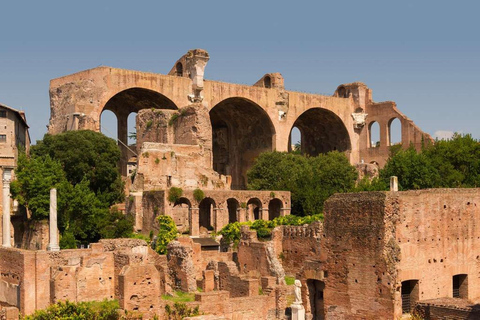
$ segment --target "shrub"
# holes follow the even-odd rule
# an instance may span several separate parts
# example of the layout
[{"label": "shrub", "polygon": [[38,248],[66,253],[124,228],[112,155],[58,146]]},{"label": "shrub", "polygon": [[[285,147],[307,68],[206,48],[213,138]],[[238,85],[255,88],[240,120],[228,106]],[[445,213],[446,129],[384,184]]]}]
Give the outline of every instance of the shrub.
[{"label": "shrub", "polygon": [[198,188],[193,191],[193,195],[194,199],[198,202],[202,201],[205,197],[205,195],[203,191],[200,189]]},{"label": "shrub", "polygon": [[169,190],[168,196],[168,200],[170,203],[174,203],[178,201],[183,194],[183,190],[181,188],[175,187],[171,187]]},{"label": "shrub", "polygon": [[202,201],[205,197],[205,194],[202,189],[198,189],[198,188],[194,190],[193,191],[193,198],[198,202]]},{"label": "shrub", "polygon": [[102,301],[80,302],[76,303],[67,301],[58,303],[51,305],[45,310],[38,310],[33,314],[24,318],[24,320],[40,320],[63,319],[82,319],[105,320],[116,320],[120,318],[116,310],[120,308],[117,300],[106,300]]},{"label": "shrub", "polygon": [[192,308],[188,307],[185,303],[181,303],[175,302],[172,308],[168,303],[165,307],[166,315],[167,315],[167,319],[172,320],[180,320],[185,318],[186,317],[194,317],[200,315],[199,309],[199,305],[194,308]]},{"label": "shrub", "polygon": [[160,254],[167,254],[167,245],[177,237],[177,228],[175,223],[171,217],[164,215],[160,215],[157,219],[159,226],[159,232],[157,236],[155,248],[156,252]]},{"label": "shrub", "polygon": [[173,125],[180,116],[180,114],[178,113],[174,113],[170,116],[172,117],[169,119],[168,125],[171,126]]}]

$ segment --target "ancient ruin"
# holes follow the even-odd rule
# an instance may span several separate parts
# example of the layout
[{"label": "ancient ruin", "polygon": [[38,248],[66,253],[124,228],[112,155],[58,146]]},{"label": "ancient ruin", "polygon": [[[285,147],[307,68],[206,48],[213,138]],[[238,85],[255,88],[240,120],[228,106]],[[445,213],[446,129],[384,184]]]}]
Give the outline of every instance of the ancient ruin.
[{"label": "ancient ruin", "polygon": [[[414,125],[412,121],[398,111],[394,102],[373,102],[371,89],[361,83],[341,84],[332,96],[303,93],[285,90],[283,77],[278,73],[266,74],[252,86],[232,84],[204,79],[205,68],[210,57],[204,49],[191,50],[176,62],[168,75],[157,74],[104,67],[100,67],[52,80],[50,85],[51,111],[49,133],[55,134],[70,130],[87,129],[101,131],[101,115],[104,110],[111,110],[117,116],[119,145],[122,151],[121,170],[124,176],[132,176],[127,212],[135,215],[136,229],[146,235],[152,229],[155,216],[162,213],[172,216],[181,229],[189,231],[194,237],[208,229],[218,231],[229,222],[271,218],[290,213],[289,193],[275,191],[262,193],[242,191],[247,187],[246,172],[261,151],[290,151],[292,146],[291,133],[294,127],[301,132],[301,152],[312,156],[334,150],[344,152],[352,164],[384,164],[391,144],[390,131],[392,120],[400,119],[403,146],[413,145],[418,148],[431,137]],[[136,113],[136,145],[127,145],[128,128],[127,119],[131,113]],[[168,201],[168,190],[172,187],[181,188],[185,195],[174,201]],[[380,124],[379,146],[371,143],[371,128],[374,123]],[[205,197],[193,197],[196,189],[201,190]]]},{"label": "ancient ruin", "polygon": [[[473,319],[479,316],[480,286],[478,282],[480,232],[476,226],[480,216],[480,189],[435,189],[398,192],[397,180],[392,176],[390,191],[336,194],[325,203],[325,220],[301,226],[280,226],[273,229],[270,239],[259,239],[257,232],[244,224],[238,247],[211,239],[212,232],[232,222],[269,220],[290,214],[290,193],[285,191],[246,191],[246,172],[261,151],[290,151],[292,128],[298,128],[301,133],[301,151],[309,156],[334,150],[344,152],[362,176],[374,174],[387,158],[391,139],[390,127],[394,119],[400,119],[402,143],[420,148],[430,138],[397,110],[394,102],[373,103],[371,90],[362,83],[341,84],[332,96],[309,94],[285,90],[282,76],[278,73],[267,74],[252,86],[205,80],[204,75],[209,56],[205,50],[195,49],[180,58],[167,75],[100,67],[52,80],[50,87],[51,103],[50,133],[55,134],[70,130],[90,129],[100,131],[101,112],[111,109],[117,116],[119,145],[122,151],[121,169],[127,182],[128,194],[125,211],[134,216],[136,231],[146,234],[157,229],[156,218],[162,214],[171,216],[182,234],[168,245],[168,255],[159,255],[141,239],[102,240],[82,249],[58,250],[54,190],[51,194],[50,228],[38,234],[48,234],[49,250],[28,250],[9,247],[11,239],[5,235],[0,250],[0,318],[17,319],[19,314],[30,314],[60,300],[81,301],[117,299],[122,309],[147,319],[166,316],[165,306],[174,304],[164,296],[180,291],[189,293],[194,301],[186,302],[189,307],[197,307],[204,314],[197,319],[400,319],[415,310],[426,319]],[[136,112],[136,145],[127,145],[127,117]],[[380,127],[380,143],[372,143],[371,128],[377,122]]]},{"label": "ancient ruin", "polygon": [[[23,313],[28,314],[53,302],[66,299],[77,301],[118,299],[124,309],[142,313],[147,319],[154,314],[164,315],[164,305],[172,302],[161,299],[161,295],[179,290],[195,294],[195,301],[187,303],[209,315],[208,319],[289,319],[295,311],[304,311],[307,319],[396,319],[416,308],[428,319],[452,319],[446,317],[453,315],[458,319],[473,319],[479,312],[476,304],[480,299],[478,279],[478,241],[480,234],[475,225],[480,216],[480,189],[429,189],[431,190],[396,192],[367,192],[335,195],[326,202],[325,221],[303,226],[284,226],[274,229],[271,241],[258,241],[256,232],[242,226],[242,238],[236,251],[205,250],[189,236],[183,236],[170,243],[167,256],[160,256],[140,240],[129,239],[103,240],[87,249],[53,251],[33,251],[11,248],[0,248],[0,301],[4,304],[16,307]],[[285,275],[293,276],[300,281],[301,286],[285,285]]]}]

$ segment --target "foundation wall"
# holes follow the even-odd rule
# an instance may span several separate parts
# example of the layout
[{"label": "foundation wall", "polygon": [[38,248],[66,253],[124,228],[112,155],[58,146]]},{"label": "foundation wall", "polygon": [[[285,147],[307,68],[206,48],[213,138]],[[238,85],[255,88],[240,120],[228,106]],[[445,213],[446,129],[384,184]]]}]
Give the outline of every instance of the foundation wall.
[{"label": "foundation wall", "polygon": [[413,280],[419,280],[419,300],[432,299],[443,297],[452,297],[453,276],[460,274],[468,275],[468,299],[476,303],[480,303],[480,258],[479,254],[480,246],[480,231],[479,227],[480,215],[480,189],[430,189],[432,190],[400,192],[397,197],[392,196],[392,202],[398,202],[399,210],[399,219],[396,228],[396,239],[401,251],[401,258],[398,264],[398,281]]},{"label": "foundation wall", "polygon": [[325,204],[325,218],[324,231],[326,236],[325,245],[327,260],[322,267],[327,273],[325,280],[324,300],[326,313],[326,319],[394,319],[395,273],[395,263],[399,258],[399,249],[395,244],[395,240],[387,225],[396,213],[392,207],[386,205],[386,193],[375,192],[351,194],[337,194],[328,199]]}]

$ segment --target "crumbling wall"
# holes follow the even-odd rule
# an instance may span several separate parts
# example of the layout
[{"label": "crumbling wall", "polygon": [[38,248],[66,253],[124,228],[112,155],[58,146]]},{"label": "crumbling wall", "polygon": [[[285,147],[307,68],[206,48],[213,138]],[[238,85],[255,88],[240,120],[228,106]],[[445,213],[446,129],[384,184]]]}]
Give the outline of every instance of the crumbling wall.
[{"label": "crumbling wall", "polygon": [[278,258],[278,254],[275,250],[272,242],[258,242],[256,235],[256,231],[250,231],[249,226],[242,226],[241,233],[242,231],[242,237],[238,249],[238,262],[241,273],[255,276],[259,278],[262,276],[272,276],[276,277],[278,282],[282,282],[285,275],[285,273],[281,263]]},{"label": "crumbling wall", "polygon": [[142,202],[142,232],[147,235],[151,230],[154,234],[158,233],[159,226],[156,220],[157,217],[165,213],[165,191],[161,190],[162,191],[147,191],[143,193]]},{"label": "crumbling wall", "polygon": [[328,271],[325,281],[324,300],[327,319],[340,319],[344,318],[353,319],[394,319],[394,303],[396,291],[396,265],[399,259],[399,249],[392,232],[392,221],[398,220],[397,214],[392,205],[386,203],[386,194],[378,192],[351,194],[337,194],[328,199],[325,204],[325,248],[327,260],[323,268]]},{"label": "crumbling wall", "polygon": [[123,268],[119,276],[119,302],[122,309],[138,311],[143,313],[147,312],[152,313],[160,311],[160,297],[162,293],[160,286],[160,274],[153,264],[136,264],[134,265],[128,265]]},{"label": "crumbling wall", "polygon": [[478,276],[480,269],[480,259],[479,255],[480,245],[480,230],[477,225],[480,220],[480,189],[432,189],[428,190],[400,192],[389,194],[389,202],[398,202],[399,216],[395,236],[401,251],[401,259],[398,265],[398,281],[419,280],[419,301],[443,297],[452,297],[452,279],[454,275],[463,274],[467,275],[468,281],[467,298],[476,303],[480,303],[480,280]]},{"label": "crumbling wall", "polygon": [[274,239],[274,241],[280,241],[281,248],[279,252],[279,257],[287,274],[295,275],[303,266],[305,260],[313,259],[320,260],[318,259],[325,260],[325,254],[322,249],[323,223],[319,221],[306,226],[280,226],[279,239]]},{"label": "crumbling wall", "polygon": [[170,242],[167,248],[168,252],[167,256],[170,275],[174,288],[187,292],[195,292],[197,289],[196,275],[195,268],[193,261],[193,251],[192,240],[189,238],[179,238],[179,241],[174,241]]},{"label": "crumbling wall", "polygon": [[21,289],[20,284],[23,280],[24,274],[29,271],[24,269],[24,257],[19,250],[11,249],[13,250],[4,249],[0,251],[0,304],[9,306],[20,307],[20,291]]},{"label": "crumbling wall", "polygon": [[442,299],[427,300],[416,304],[415,309],[416,314],[425,320],[449,320],[453,319],[458,320],[465,320],[480,319],[480,306],[477,304],[475,305],[466,301],[461,299],[445,298],[440,298]]}]

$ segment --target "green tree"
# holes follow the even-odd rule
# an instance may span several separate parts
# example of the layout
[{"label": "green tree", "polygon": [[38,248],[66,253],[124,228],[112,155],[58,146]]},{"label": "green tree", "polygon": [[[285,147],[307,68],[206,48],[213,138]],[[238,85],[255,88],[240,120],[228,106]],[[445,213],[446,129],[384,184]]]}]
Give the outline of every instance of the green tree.
[{"label": "green tree", "polygon": [[292,214],[304,215],[303,205],[305,194],[305,183],[312,173],[312,168],[310,167],[308,159],[299,154],[285,153],[275,151],[263,153],[256,159],[254,164],[247,173],[248,181],[248,188],[252,190],[282,190],[291,192]]},{"label": "green tree", "polygon": [[60,162],[66,174],[67,180],[74,185],[78,184],[86,178],[89,183],[89,188],[94,191],[98,198],[109,206],[113,204],[124,200],[124,193],[123,184],[119,170],[118,165],[121,155],[120,150],[114,140],[100,133],[88,130],[81,130],[79,131],[70,131],[60,134],[54,135],[46,134],[42,140],[38,141],[36,145],[31,147],[31,153],[33,157],[46,157],[47,155]]},{"label": "green tree", "polygon": [[24,153],[20,152],[15,173],[16,178],[11,184],[11,192],[13,197],[22,205],[29,209],[32,214],[32,219],[38,220],[47,219],[49,215],[50,189],[57,188],[59,196],[57,203],[58,208],[61,210],[65,207],[66,201],[65,195],[68,193],[70,186],[60,163],[47,156],[43,158],[30,158]]},{"label": "green tree", "polygon": [[299,154],[275,152],[268,152],[260,155],[256,160],[254,164],[247,174],[248,178],[248,188],[254,190],[285,190],[291,192],[292,206],[292,214],[299,215],[318,214],[323,211],[323,202],[331,195],[336,192],[345,192],[353,189],[358,175],[354,167],[350,165],[348,160],[343,153],[336,152],[332,152],[314,157],[305,157]]},{"label": "green tree", "polygon": [[[434,144],[425,146],[422,150],[418,151],[412,146],[407,149],[400,149],[392,150],[391,154],[384,167],[380,171],[380,180],[382,185],[386,187],[391,176],[397,176],[399,181],[399,189],[403,190],[446,187],[450,188],[463,187],[476,187],[480,186],[480,143],[468,135],[455,134],[452,139],[446,140],[437,140]],[[363,184],[364,190],[369,190],[375,182]]]},{"label": "green tree", "polygon": [[157,235],[156,244],[155,249],[157,253],[162,254],[167,254],[167,245],[177,237],[177,228],[175,223],[171,217],[164,215],[160,215],[157,219],[159,226],[159,231]]}]

